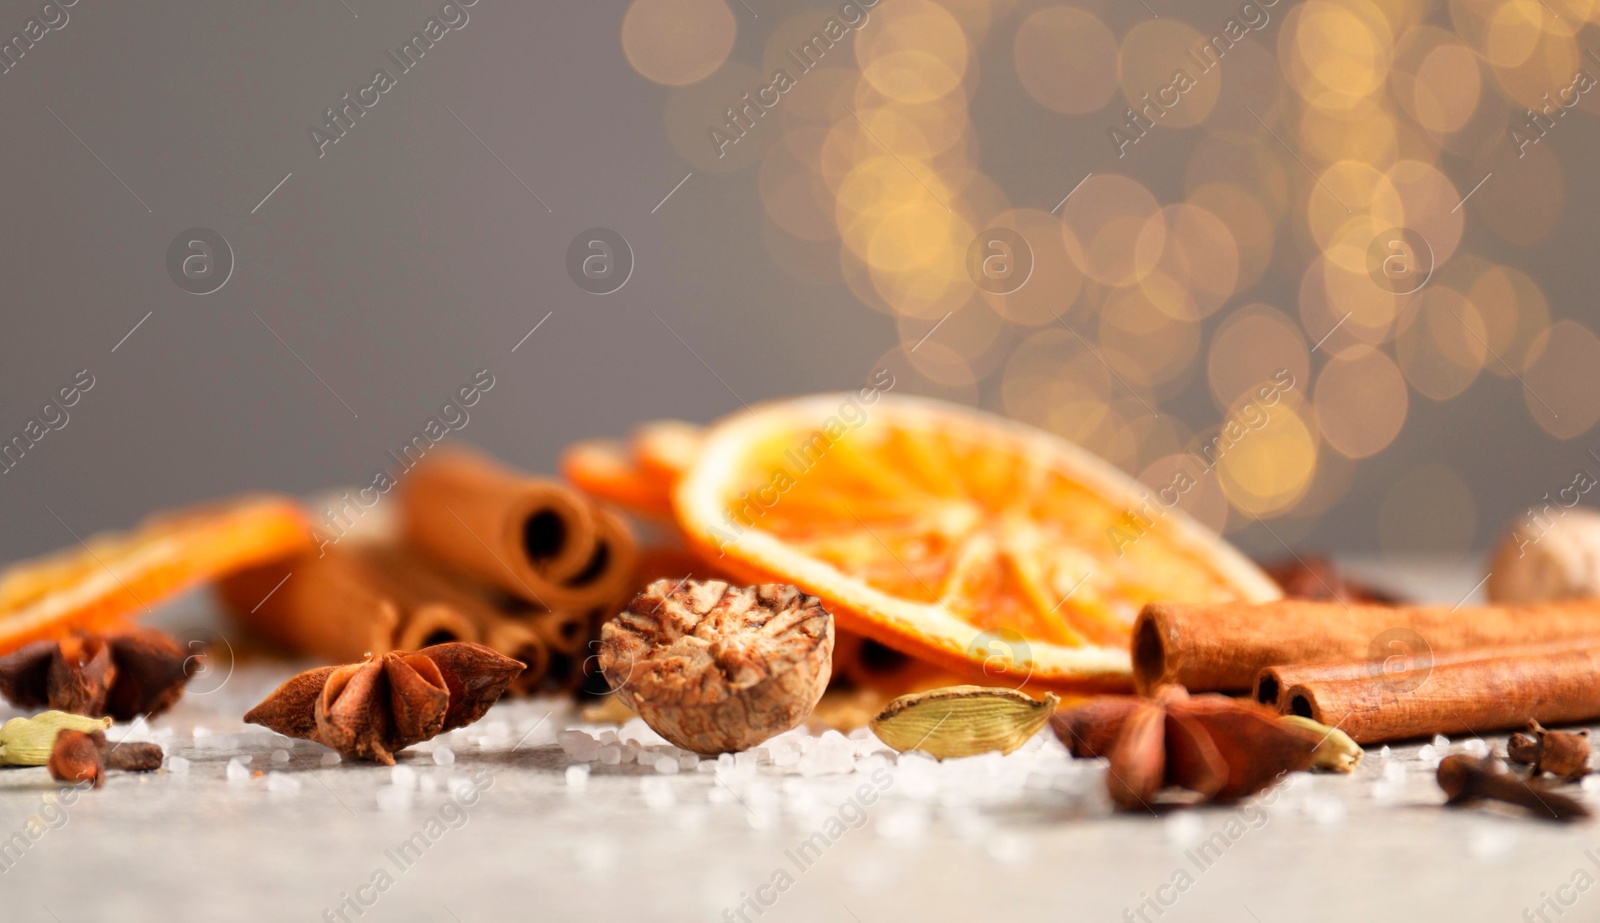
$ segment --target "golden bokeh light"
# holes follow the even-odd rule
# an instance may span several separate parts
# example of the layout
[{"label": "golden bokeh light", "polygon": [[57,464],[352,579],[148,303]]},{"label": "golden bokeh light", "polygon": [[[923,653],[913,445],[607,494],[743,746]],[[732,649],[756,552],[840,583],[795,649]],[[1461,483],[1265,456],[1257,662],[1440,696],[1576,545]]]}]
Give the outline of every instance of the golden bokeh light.
[{"label": "golden bokeh light", "polygon": [[1402,322],[1395,339],[1396,358],[1409,384],[1420,393],[1436,401],[1445,401],[1457,396],[1473,383],[1489,358],[1487,328],[1475,305],[1459,292],[1444,286],[1433,286],[1420,293],[1412,310]]},{"label": "golden bokeh light", "polygon": [[1388,75],[1393,53],[1391,27],[1375,5],[1362,0],[1305,0],[1288,12],[1280,33],[1280,58],[1286,78],[1309,104],[1320,108],[1341,109],[1356,107],[1381,88]]},{"label": "golden bokeh light", "polygon": [[964,79],[968,64],[969,44],[959,21],[943,7],[929,0],[897,0],[891,4],[881,4],[871,11],[875,22],[856,33],[855,52],[863,76],[873,88],[891,100],[908,103],[926,103],[958,89]]},{"label": "golden bokeh light", "polygon": [[1317,378],[1314,393],[1314,405],[1323,437],[1333,449],[1351,458],[1366,458],[1386,448],[1399,433],[1407,415],[1408,395],[1404,376],[1387,354],[1373,347],[1359,346],[1345,351],[1324,366]]},{"label": "golden bokeh light", "polygon": [[1396,56],[1406,64],[1392,76],[1394,96],[1407,114],[1423,128],[1441,134],[1453,133],[1465,127],[1477,109],[1482,93],[1482,72],[1478,57],[1468,45],[1447,31],[1432,26],[1414,30],[1403,38]]},{"label": "golden bokeh light", "polygon": [[1512,267],[1485,263],[1475,259],[1469,267],[1477,271],[1470,280],[1466,294],[1484,323],[1486,345],[1493,355],[1486,367],[1493,374],[1509,379],[1525,365],[1534,342],[1545,333],[1550,323],[1549,304],[1538,285],[1526,274]]},{"label": "golden bokeh light", "polygon": [[1304,416],[1304,405],[1292,397],[1281,397],[1277,403],[1249,414],[1244,408],[1257,406],[1246,401],[1237,407],[1219,427],[1202,432],[1194,452],[1215,462],[1216,477],[1232,506],[1250,516],[1274,516],[1288,511],[1303,497],[1315,474],[1318,454],[1317,438]]},{"label": "golden bokeh light", "polygon": [[1234,295],[1239,277],[1239,249],[1228,226],[1216,215],[1201,207],[1186,203],[1166,207],[1151,217],[1135,245],[1146,252],[1138,254],[1136,262],[1154,266],[1156,271],[1140,281],[1148,296],[1160,306],[1180,304],[1178,299],[1166,297],[1165,286],[1153,284],[1153,280],[1169,281],[1180,287],[1187,296],[1182,308],[1170,311],[1175,318],[1192,319],[1191,308],[1201,316],[1210,316]]},{"label": "golden bokeh light", "polygon": [[628,61],[639,74],[655,82],[671,86],[687,85],[703,80],[723,65],[732,49],[737,32],[737,24],[732,11],[724,0],[633,0],[621,24],[621,44]]},{"label": "golden bokeh light", "polygon": [[1600,338],[1587,328],[1573,321],[1560,321],[1536,338],[1529,351],[1528,365],[1522,376],[1524,400],[1532,417],[1546,431],[1557,438],[1570,439],[1587,432],[1600,417]]},{"label": "golden bokeh light", "polygon": [[1132,284],[1154,267],[1164,251],[1164,224],[1152,231],[1150,220],[1158,215],[1161,207],[1152,193],[1136,180],[1124,175],[1106,173],[1088,177],[1068,198],[1061,211],[1067,233],[1065,242],[1075,262],[1085,275],[1104,284],[1122,286]]},{"label": "golden bokeh light", "polygon": [[1031,273],[1021,287],[1005,292],[983,292],[983,296],[994,310],[1013,323],[1027,327],[1058,323],[1056,317],[1069,318],[1083,283],[1083,274],[1070,257],[1059,218],[1040,210],[1016,209],[1003,211],[987,222],[989,228],[1009,229],[1021,235],[1031,251]]},{"label": "golden bokeh light", "polygon": [[[1382,506],[1377,538],[1385,549],[1458,548],[1479,526],[1460,474],[1445,466],[1400,465],[1395,488],[1374,492],[1361,473],[1381,453],[1419,450],[1401,439],[1405,426],[1443,402],[1515,390],[1547,437],[1572,440],[1600,421],[1600,341],[1585,322],[1553,319],[1550,301],[1527,267],[1545,258],[1563,216],[1585,116],[1600,116],[1600,93],[1592,92],[1586,27],[1600,24],[1600,0],[1318,0],[1236,9],[1231,20],[1159,14],[1105,0],[899,0],[857,9],[862,18],[830,36],[839,8],[794,9],[740,42],[750,60],[729,59],[739,30],[727,0],[633,0],[623,20],[622,51],[641,76],[665,85],[667,138],[689,168],[745,182],[758,192],[762,240],[775,265],[798,281],[846,288],[898,341],[882,358],[910,391],[990,406],[1073,440],[1156,485],[1187,464],[1205,469],[1185,508],[1214,528],[1236,530],[1268,517],[1285,541],[1314,536],[1320,518],[1351,496]],[[1010,259],[1020,239],[1028,269],[1015,286],[979,276],[984,235],[1004,233]],[[1409,289],[1387,254],[1403,236],[1418,272]],[[771,106],[749,103],[783,71],[796,77]],[[1291,383],[1262,406],[1263,388],[1283,375]]]},{"label": "golden bokeh light", "polygon": [[1256,393],[1263,384],[1274,380],[1280,370],[1286,370],[1299,388],[1304,388],[1310,381],[1310,354],[1301,332],[1289,317],[1275,308],[1258,303],[1245,305],[1231,312],[1224,320],[1212,337],[1207,361],[1207,375],[1212,394],[1220,408],[1228,408]]},{"label": "golden bokeh light", "polygon": [[1140,23],[1125,33],[1117,57],[1117,73],[1124,100],[1144,122],[1156,126],[1153,130],[1189,127],[1203,123],[1217,102],[1223,81],[1218,69],[1224,67],[1224,58],[1218,58],[1205,37],[1191,26],[1173,19],[1161,18]]}]

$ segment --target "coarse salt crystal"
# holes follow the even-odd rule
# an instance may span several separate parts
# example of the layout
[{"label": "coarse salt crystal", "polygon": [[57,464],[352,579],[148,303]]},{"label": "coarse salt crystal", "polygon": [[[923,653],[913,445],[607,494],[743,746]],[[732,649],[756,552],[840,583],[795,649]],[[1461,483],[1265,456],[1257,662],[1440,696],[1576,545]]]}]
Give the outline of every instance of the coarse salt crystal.
[{"label": "coarse salt crystal", "polygon": [[409,792],[415,789],[417,781],[417,772],[407,765],[396,765],[391,768],[391,781],[394,786]]},{"label": "coarse salt crystal", "polygon": [[300,791],[301,783],[290,774],[274,771],[268,773],[266,777],[266,786],[269,792],[280,793],[294,793]]},{"label": "coarse salt crystal", "polygon": [[279,749],[274,751],[271,757],[272,762],[277,763],[286,763],[290,761],[290,755],[287,750]]},{"label": "coarse salt crystal", "polygon": [[668,756],[661,756],[654,763],[654,769],[659,774],[666,775],[677,774],[680,768],[676,758]]},{"label": "coarse salt crystal", "polygon": [[1462,750],[1467,753],[1474,756],[1481,757],[1486,756],[1489,751],[1489,745],[1480,738],[1475,738],[1465,741],[1462,745]]},{"label": "coarse salt crystal", "polygon": [[699,756],[691,752],[685,751],[679,754],[678,759],[679,769],[685,771],[698,770],[700,763]]},{"label": "coarse salt crystal", "polygon": [[1437,749],[1443,750],[1448,749],[1450,743],[1448,738],[1441,734],[1437,734],[1432,740],[1433,746]]},{"label": "coarse salt crystal", "polygon": [[621,765],[624,752],[624,748],[615,743],[608,743],[599,748],[599,761],[602,765],[613,766]]},{"label": "coarse salt crystal", "polygon": [[433,760],[436,765],[443,766],[453,765],[455,762],[455,754],[449,747],[441,746],[435,749],[432,755]]},{"label": "coarse salt crystal", "polygon": [[590,768],[586,765],[571,765],[565,771],[565,782],[570,788],[581,789],[586,788],[590,774]]},{"label": "coarse salt crystal", "polygon": [[319,764],[324,767],[330,767],[338,764],[342,762],[342,757],[336,752],[329,751],[323,754],[319,760]]},{"label": "coarse salt crystal", "polygon": [[170,772],[176,774],[185,774],[189,771],[190,765],[189,760],[182,757],[171,756],[166,759],[166,769]]},{"label": "coarse salt crystal", "polygon": [[1423,761],[1438,761],[1438,748],[1432,744],[1423,744],[1418,751],[1418,758]]},{"label": "coarse salt crystal", "polygon": [[244,763],[237,757],[230,760],[225,770],[227,780],[232,784],[240,784],[247,783],[250,778],[250,774]]},{"label": "coarse salt crystal", "polygon": [[386,785],[378,788],[376,795],[377,807],[383,811],[402,811],[409,810],[413,801],[413,794],[411,790],[393,785]]}]

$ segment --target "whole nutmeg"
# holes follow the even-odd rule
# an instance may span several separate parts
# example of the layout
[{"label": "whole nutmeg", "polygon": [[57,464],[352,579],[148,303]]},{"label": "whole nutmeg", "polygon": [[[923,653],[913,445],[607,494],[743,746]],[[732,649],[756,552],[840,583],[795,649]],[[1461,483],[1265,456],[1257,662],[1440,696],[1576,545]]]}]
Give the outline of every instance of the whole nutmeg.
[{"label": "whole nutmeg", "polygon": [[601,631],[600,668],[614,690],[653,730],[678,747],[701,754],[743,751],[798,725],[813,711],[830,678],[834,635],[833,618],[816,599],[791,586],[772,584],[741,588],[719,581],[655,580]]},{"label": "whole nutmeg", "polygon": [[1541,511],[1531,512],[1518,522],[1503,541],[1492,562],[1486,588],[1489,599],[1497,603],[1527,603],[1600,596],[1600,512],[1591,508],[1550,506]]}]

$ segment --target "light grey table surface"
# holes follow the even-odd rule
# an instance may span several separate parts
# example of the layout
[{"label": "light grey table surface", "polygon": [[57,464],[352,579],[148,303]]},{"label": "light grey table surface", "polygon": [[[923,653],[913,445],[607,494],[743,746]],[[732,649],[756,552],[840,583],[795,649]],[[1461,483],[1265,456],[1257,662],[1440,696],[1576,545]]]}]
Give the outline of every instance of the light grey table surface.
[{"label": "light grey table surface", "polygon": [[[941,765],[863,756],[850,774],[805,775],[769,764],[747,777],[693,770],[665,776],[641,765],[594,766],[584,787],[568,784],[569,758],[554,733],[580,720],[569,705],[552,700],[502,702],[480,723],[408,754],[409,807],[391,769],[372,765],[324,765],[325,749],[242,726],[238,716],[290,672],[285,664],[240,662],[200,678],[178,709],[131,733],[160,740],[188,771],[117,776],[67,806],[42,769],[0,772],[0,837],[14,844],[0,864],[0,920],[58,923],[109,920],[405,920],[477,923],[504,920],[731,920],[905,923],[922,920],[1290,921],[1372,919],[1551,921],[1600,920],[1600,825],[1557,826],[1481,811],[1447,811],[1418,745],[1370,751],[1353,777],[1307,776],[1241,806],[1180,812],[1161,818],[1108,813],[1096,762],[1070,760],[1055,741],[1042,737],[1016,755]],[[1478,580],[1468,568],[1418,564],[1373,570],[1417,596],[1454,603]],[[159,614],[163,622],[191,625],[211,619],[209,598],[197,594]],[[249,756],[248,771],[230,782],[228,763]]]}]

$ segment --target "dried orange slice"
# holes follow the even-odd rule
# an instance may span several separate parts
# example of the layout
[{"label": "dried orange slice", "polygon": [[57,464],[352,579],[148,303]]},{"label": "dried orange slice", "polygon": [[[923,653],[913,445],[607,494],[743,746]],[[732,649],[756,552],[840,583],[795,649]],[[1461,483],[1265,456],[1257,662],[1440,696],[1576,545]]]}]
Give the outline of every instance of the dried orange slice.
[{"label": "dried orange slice", "polygon": [[668,419],[655,421],[641,425],[633,433],[630,442],[630,449],[637,466],[641,472],[669,489],[680,481],[699,454],[703,444],[703,427],[685,421]]},{"label": "dried orange slice", "polygon": [[311,527],[299,505],[289,499],[255,495],[152,517],[131,532],[93,535],[85,542],[50,555],[17,563],[0,572],[0,655],[37,640],[60,637],[79,629],[101,629],[149,608],[163,598],[226,573],[312,547]]},{"label": "dried orange slice", "polygon": [[1151,492],[1101,459],[1051,434],[976,410],[926,399],[885,396],[869,407],[842,393],[775,402],[733,415],[710,428],[697,461],[674,492],[674,507],[687,540],[746,580],[791,582],[829,603],[841,627],[962,673],[1071,691],[1130,686],[1129,633],[1142,605],[1157,598],[1197,601],[1270,600],[1281,595],[1269,578],[1226,542],[1176,509],[1166,510],[1130,542],[1128,512],[1156,507]]},{"label": "dried orange slice", "polygon": [[615,440],[588,440],[573,444],[563,452],[559,466],[563,476],[582,491],[594,497],[646,518],[671,519],[670,485],[645,473],[635,461],[626,444]]}]

